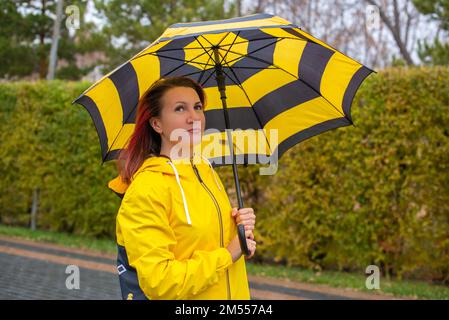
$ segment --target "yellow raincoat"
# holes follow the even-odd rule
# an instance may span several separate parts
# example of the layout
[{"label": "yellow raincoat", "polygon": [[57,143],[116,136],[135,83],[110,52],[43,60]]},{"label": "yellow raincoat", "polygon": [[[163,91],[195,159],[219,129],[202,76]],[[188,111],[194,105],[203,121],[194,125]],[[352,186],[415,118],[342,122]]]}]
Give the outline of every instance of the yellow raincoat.
[{"label": "yellow raincoat", "polygon": [[123,299],[186,299],[190,300],[203,299],[233,299],[249,300],[250,296],[244,255],[232,264],[232,258],[226,247],[237,234],[237,228],[231,213],[232,209],[225,189],[219,177],[206,158],[196,157],[193,162],[184,162],[180,159],[171,161],[166,157],[161,156],[147,158],[134,176],[130,185],[122,184],[120,176],[109,182],[109,188],[119,194],[124,194],[117,216],[116,232],[118,248],[118,270]]}]

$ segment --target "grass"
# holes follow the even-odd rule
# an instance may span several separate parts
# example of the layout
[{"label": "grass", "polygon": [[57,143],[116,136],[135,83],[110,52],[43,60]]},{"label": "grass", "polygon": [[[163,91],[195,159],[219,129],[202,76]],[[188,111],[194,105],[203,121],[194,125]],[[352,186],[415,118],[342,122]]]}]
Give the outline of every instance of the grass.
[{"label": "grass", "polygon": [[[316,284],[320,284],[338,288],[348,288],[371,293],[379,293],[399,297],[403,297],[425,299],[449,299],[449,287],[420,281],[402,280],[389,280],[382,278],[380,280],[380,290],[368,290],[365,286],[366,276],[362,270],[361,274],[331,271],[316,272],[312,270],[295,267],[289,267],[277,265],[265,265],[257,264],[247,261],[247,270],[249,274],[258,275]],[[43,242],[59,244],[70,247],[87,249],[102,252],[116,254],[116,245],[113,240],[97,239],[63,233],[36,230],[32,231],[26,228],[14,227],[0,225],[0,235],[16,237]]]},{"label": "grass", "polygon": [[58,244],[69,247],[87,249],[100,252],[116,254],[117,250],[116,243],[112,240],[91,238],[84,236],[80,236],[64,233],[37,230],[33,231],[29,229],[20,227],[15,227],[0,225],[0,235],[6,236],[17,237],[24,239],[32,240],[49,243]]},{"label": "grass", "polygon": [[449,299],[449,286],[433,284],[421,281],[405,280],[390,280],[380,277],[380,290],[368,290],[365,285],[367,275],[362,272],[360,274],[334,271],[328,271],[316,272],[312,270],[295,267],[291,267],[276,265],[263,265],[247,262],[247,269],[248,273],[254,275],[267,276],[315,284],[319,284],[339,288],[348,288],[369,293],[389,295],[397,297],[404,297],[414,299]]}]

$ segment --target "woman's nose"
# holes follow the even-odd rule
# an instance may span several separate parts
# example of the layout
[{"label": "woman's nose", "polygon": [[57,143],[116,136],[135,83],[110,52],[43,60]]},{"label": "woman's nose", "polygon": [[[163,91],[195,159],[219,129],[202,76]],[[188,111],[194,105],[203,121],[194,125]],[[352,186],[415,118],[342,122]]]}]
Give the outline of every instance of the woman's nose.
[{"label": "woman's nose", "polygon": [[195,121],[200,121],[200,115],[197,111],[193,109],[192,111],[191,109],[188,115],[188,123],[193,123]]}]

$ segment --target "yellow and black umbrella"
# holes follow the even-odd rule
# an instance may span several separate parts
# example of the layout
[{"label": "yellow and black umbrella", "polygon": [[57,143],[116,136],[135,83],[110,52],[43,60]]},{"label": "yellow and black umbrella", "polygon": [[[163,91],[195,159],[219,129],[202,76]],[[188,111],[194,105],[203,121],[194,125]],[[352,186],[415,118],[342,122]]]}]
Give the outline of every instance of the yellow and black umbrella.
[{"label": "yellow and black umbrella", "polygon": [[[233,164],[239,207],[243,207],[238,179],[236,163],[265,163],[278,160],[282,154],[297,143],[325,131],[352,124],[350,108],[353,98],[362,81],[373,71],[305,32],[295,25],[279,17],[267,14],[258,14],[225,20],[175,24],[169,27],[158,39],[132,58],[105,76],[89,88],[74,101],[84,106],[92,117],[99,136],[103,161],[115,159],[119,151],[125,147],[133,131],[138,100],[152,83],[162,77],[173,76],[187,76],[201,83],[208,97],[205,111],[206,129],[202,145],[209,152],[207,156],[214,165]],[[242,244],[246,247],[243,230]]]}]

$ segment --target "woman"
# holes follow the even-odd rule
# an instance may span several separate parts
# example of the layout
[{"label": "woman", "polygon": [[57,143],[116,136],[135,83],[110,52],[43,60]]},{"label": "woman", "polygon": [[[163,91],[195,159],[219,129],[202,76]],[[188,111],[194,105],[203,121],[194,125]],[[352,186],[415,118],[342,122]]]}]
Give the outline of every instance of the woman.
[{"label": "woman", "polygon": [[[186,77],[159,79],[148,89],[139,101],[135,128],[128,145],[120,154],[118,160],[119,176],[109,183],[109,187],[118,194],[123,196],[117,217],[118,269],[123,299],[250,299],[245,260],[240,248],[236,224],[244,223],[251,258],[256,249],[253,233],[255,222],[254,210],[250,208],[232,209],[222,182],[208,161],[193,151],[204,131],[205,125],[204,107],[205,103],[205,93],[199,84]],[[187,136],[187,151],[180,155],[175,151],[180,145],[186,147],[186,139],[174,140],[171,135],[175,130],[184,132]]]}]

